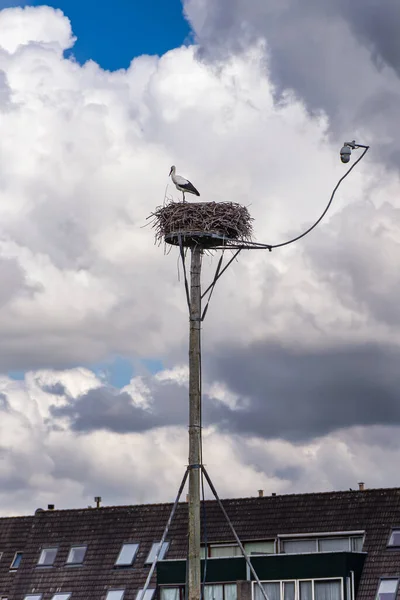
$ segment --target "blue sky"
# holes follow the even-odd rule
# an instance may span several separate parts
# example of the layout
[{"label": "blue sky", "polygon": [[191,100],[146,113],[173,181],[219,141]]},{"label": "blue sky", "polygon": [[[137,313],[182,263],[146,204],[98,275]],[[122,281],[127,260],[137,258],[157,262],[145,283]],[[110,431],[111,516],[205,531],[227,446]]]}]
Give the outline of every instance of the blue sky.
[{"label": "blue sky", "polygon": [[[128,67],[133,57],[145,54],[160,54],[190,41],[190,29],[184,17],[180,0],[149,0],[145,2],[134,0],[114,0],[110,10],[110,3],[99,0],[59,0],[44,2],[33,1],[29,2],[0,0],[0,8],[31,5],[36,6],[44,4],[61,9],[71,21],[74,34],[78,38],[72,53],[81,64],[90,58],[100,64],[103,69],[114,70]],[[129,358],[116,356],[101,364],[88,365],[95,373],[100,374],[112,385],[119,388],[128,384],[131,378],[138,370],[138,365],[134,366]],[[159,360],[150,358],[141,362],[139,371],[156,372],[163,368]],[[13,379],[22,380],[25,374],[21,371],[13,371],[8,373]]]},{"label": "blue sky", "polygon": [[15,6],[36,6],[44,4],[61,9],[71,21],[74,34],[78,39],[73,49],[73,54],[80,63],[92,58],[105,69],[114,70],[128,67],[132,58],[142,54],[162,54],[171,49],[179,46],[190,40],[190,29],[183,15],[181,0],[115,0],[111,3],[103,0],[52,0],[47,2],[31,1],[0,0],[0,8]]}]

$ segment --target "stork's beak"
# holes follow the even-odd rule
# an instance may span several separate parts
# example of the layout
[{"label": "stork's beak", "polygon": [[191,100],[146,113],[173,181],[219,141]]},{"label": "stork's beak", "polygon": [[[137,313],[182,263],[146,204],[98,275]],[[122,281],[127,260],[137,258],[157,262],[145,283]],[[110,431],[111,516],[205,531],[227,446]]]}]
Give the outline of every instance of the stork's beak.
[{"label": "stork's beak", "polygon": [[169,177],[170,176],[173,170],[173,168],[172,166],[169,173]]}]

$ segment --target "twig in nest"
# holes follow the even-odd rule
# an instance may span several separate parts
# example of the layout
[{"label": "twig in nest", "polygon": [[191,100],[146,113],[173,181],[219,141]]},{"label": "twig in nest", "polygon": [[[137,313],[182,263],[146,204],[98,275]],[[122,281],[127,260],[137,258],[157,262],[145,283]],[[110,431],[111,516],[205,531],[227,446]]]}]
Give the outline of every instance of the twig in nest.
[{"label": "twig in nest", "polygon": [[246,207],[236,203],[228,202],[217,203],[213,202],[206,203],[170,202],[159,208],[148,217],[155,231],[156,242],[161,242],[165,236],[170,234],[190,232],[212,233],[220,235],[230,239],[238,239],[250,241],[252,236],[252,219]]}]

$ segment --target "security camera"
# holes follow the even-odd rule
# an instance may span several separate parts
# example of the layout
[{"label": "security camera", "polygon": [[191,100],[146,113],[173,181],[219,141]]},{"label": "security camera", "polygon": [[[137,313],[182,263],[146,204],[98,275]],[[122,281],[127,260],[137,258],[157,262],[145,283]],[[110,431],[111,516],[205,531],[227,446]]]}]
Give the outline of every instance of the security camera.
[{"label": "security camera", "polygon": [[340,152],[340,156],[342,163],[348,163],[350,160],[352,147],[351,149],[350,145],[345,144],[341,149]]},{"label": "security camera", "polygon": [[363,148],[367,149],[370,147],[358,144],[355,140],[354,140],[350,142],[344,142],[344,144],[340,151],[340,155],[342,163],[347,163],[350,161],[351,151],[358,148]]}]

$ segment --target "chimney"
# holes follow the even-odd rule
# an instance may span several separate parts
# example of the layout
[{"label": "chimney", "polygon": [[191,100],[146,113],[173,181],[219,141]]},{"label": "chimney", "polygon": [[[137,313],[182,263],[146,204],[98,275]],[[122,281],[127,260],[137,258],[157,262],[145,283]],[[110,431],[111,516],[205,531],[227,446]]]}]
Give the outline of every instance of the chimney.
[{"label": "chimney", "polygon": [[94,496],[94,500],[96,504],[96,508],[100,508],[100,504],[102,500],[103,499],[99,496],[95,497]]},{"label": "chimney", "polygon": [[276,496],[276,493],[274,492],[273,491],[271,495],[274,497]]},{"label": "chimney", "polygon": [[260,498],[264,496],[264,491],[261,489],[262,490],[258,490],[258,495]]},{"label": "chimney", "polygon": [[55,505],[53,504],[48,504],[47,509],[50,511],[54,511],[55,509]]},{"label": "chimney", "polygon": [[364,482],[360,482],[358,483],[359,489],[359,491],[363,491],[365,490],[365,486]]}]

